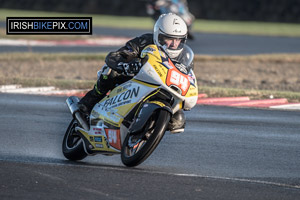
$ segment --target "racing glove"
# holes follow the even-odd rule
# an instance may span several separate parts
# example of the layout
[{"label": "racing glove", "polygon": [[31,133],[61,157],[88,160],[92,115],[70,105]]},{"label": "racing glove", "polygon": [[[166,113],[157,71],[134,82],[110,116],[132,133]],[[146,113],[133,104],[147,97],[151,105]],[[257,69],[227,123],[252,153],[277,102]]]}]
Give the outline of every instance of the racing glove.
[{"label": "racing glove", "polygon": [[118,68],[123,70],[121,71],[126,75],[134,75],[138,73],[142,65],[141,63],[136,60],[134,60],[128,63],[122,63],[122,62],[118,64]]}]

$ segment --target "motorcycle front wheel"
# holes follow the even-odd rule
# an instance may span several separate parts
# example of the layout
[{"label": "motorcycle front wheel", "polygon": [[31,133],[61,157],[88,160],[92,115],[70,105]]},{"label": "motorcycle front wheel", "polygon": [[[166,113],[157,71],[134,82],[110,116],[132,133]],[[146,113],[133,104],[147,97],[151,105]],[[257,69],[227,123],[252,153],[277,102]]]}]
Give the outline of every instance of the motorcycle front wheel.
[{"label": "motorcycle front wheel", "polygon": [[68,159],[74,161],[80,160],[84,159],[87,155],[87,154],[84,149],[83,142],[81,138],[75,130],[75,129],[78,125],[78,122],[74,119],[73,119],[70,124],[64,136],[62,147],[62,151],[64,156]]},{"label": "motorcycle front wheel", "polygon": [[154,113],[149,119],[146,125],[143,133],[136,135],[132,135],[128,134],[125,139],[122,146],[121,155],[121,159],[123,164],[129,167],[134,167],[141,163],[148,158],[158,145],[164,135],[168,125],[170,118],[170,112],[161,109]]}]

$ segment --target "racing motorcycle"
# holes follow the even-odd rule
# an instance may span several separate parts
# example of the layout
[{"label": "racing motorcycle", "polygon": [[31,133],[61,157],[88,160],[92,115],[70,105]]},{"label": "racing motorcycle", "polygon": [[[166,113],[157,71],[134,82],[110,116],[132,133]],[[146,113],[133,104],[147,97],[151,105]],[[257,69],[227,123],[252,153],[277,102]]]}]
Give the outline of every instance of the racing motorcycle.
[{"label": "racing motorcycle", "polygon": [[164,51],[155,45],[149,45],[141,52],[142,62],[142,66],[138,73],[130,80],[116,87],[105,97],[96,104],[88,117],[85,117],[79,110],[78,106],[79,98],[74,96],[67,98],[66,102],[72,114],[73,118],[64,136],[62,147],[63,154],[67,159],[75,161],[84,159],[88,155],[101,154],[108,155],[121,154],[121,159],[123,164],[130,167],[136,166],[148,158],[158,145],[165,133],[168,129],[168,125],[172,115],[180,109],[189,110],[196,105],[198,94],[197,82],[191,66],[194,55],[192,50],[186,45],[177,61],[172,61]]}]

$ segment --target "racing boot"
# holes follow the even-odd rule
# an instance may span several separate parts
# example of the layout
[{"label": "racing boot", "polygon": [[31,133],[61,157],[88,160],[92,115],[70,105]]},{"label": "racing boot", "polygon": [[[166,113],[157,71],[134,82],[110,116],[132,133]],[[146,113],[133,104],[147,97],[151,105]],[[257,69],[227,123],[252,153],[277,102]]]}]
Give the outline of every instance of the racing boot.
[{"label": "racing boot", "polygon": [[176,112],[172,117],[168,125],[168,130],[172,133],[179,133],[184,132],[185,124],[185,120],[186,122],[185,116],[183,110],[180,110]]},{"label": "racing boot", "polygon": [[109,76],[111,69],[105,65],[98,73],[99,78],[98,79],[93,89],[86,94],[78,103],[78,105],[80,112],[84,113],[89,115],[91,112],[96,103],[97,103],[106,96],[107,92],[111,89],[113,88],[113,86],[114,82],[112,77],[113,73]]},{"label": "racing boot", "polygon": [[92,112],[91,111],[95,105],[97,103],[103,98],[107,95],[106,94],[102,94],[97,92],[95,88],[94,89],[90,91],[78,102],[78,106],[80,111],[81,112],[88,115]]}]

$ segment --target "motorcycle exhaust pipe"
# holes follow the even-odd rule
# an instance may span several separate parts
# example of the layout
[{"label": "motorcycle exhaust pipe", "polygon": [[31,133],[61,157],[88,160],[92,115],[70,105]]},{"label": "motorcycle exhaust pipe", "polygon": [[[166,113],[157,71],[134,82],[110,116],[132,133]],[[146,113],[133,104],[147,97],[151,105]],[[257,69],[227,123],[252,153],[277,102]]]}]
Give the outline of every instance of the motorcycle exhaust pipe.
[{"label": "motorcycle exhaust pipe", "polygon": [[88,131],[89,130],[89,126],[85,119],[82,117],[79,111],[78,105],[79,99],[79,98],[75,96],[70,96],[72,97],[67,98],[66,103],[73,117],[74,118],[75,118],[84,129]]}]

